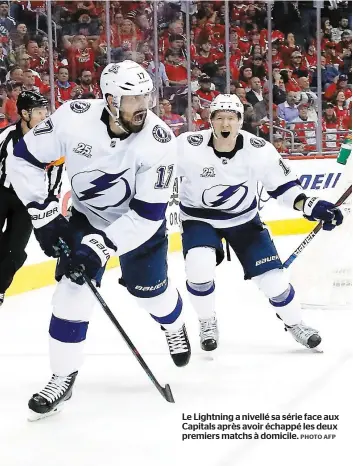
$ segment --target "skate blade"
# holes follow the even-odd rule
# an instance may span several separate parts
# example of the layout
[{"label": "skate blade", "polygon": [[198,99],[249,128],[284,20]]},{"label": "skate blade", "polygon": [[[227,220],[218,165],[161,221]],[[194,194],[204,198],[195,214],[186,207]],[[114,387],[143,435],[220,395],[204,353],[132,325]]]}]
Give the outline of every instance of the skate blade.
[{"label": "skate blade", "polygon": [[68,400],[62,403],[61,403],[53,409],[53,410],[46,413],[38,413],[30,409],[28,411],[27,420],[30,422],[34,422],[54,415],[60,413],[63,409]]}]

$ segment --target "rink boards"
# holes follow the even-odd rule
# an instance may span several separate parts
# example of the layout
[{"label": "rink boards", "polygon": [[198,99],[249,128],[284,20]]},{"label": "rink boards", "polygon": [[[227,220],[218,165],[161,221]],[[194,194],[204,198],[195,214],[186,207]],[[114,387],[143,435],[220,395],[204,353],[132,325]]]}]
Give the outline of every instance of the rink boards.
[{"label": "rink boards", "polygon": [[[293,157],[290,163],[291,170],[297,173],[303,188],[313,195],[319,196],[328,200],[336,201],[342,195],[338,187],[344,167],[336,162],[336,157],[319,157],[313,158]],[[300,213],[282,206],[275,200],[270,198],[261,185],[258,185],[258,204],[262,220],[266,223],[273,235],[288,235],[308,233],[316,225],[304,219]],[[7,294],[12,295],[49,285],[54,283],[55,260],[49,260],[40,249],[33,235],[32,235],[26,251],[28,256],[25,266],[18,272],[12,285]],[[179,251],[181,247],[178,195],[179,181],[175,180],[172,194],[167,211],[167,216],[169,240],[169,252]],[[68,179],[64,179],[63,184],[61,203],[62,210],[65,215],[70,202],[70,196]],[[109,268],[117,266],[119,261],[115,258],[108,263]]]}]

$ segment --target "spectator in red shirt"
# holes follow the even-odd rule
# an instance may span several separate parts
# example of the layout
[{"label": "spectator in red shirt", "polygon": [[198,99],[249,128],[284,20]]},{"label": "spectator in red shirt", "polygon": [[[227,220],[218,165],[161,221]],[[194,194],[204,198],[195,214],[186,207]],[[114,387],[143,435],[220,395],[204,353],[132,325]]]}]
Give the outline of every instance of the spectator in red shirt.
[{"label": "spectator in red shirt", "polygon": [[136,51],[137,46],[137,42],[141,39],[141,35],[137,32],[135,24],[129,19],[124,19],[121,26],[112,27],[114,34],[114,38],[113,47],[122,47],[128,50]]},{"label": "spectator in red shirt", "polygon": [[348,108],[346,106],[346,99],[345,94],[343,91],[339,91],[333,99],[333,102],[335,105],[334,109],[340,126],[342,127],[345,120],[348,116],[349,112]]},{"label": "spectator in red shirt", "polygon": [[291,60],[290,67],[292,71],[294,79],[295,78],[299,78],[308,75],[308,71],[305,65],[305,62],[303,62],[303,58],[301,52],[299,51],[294,51],[291,56]]},{"label": "spectator in red shirt", "polygon": [[277,151],[281,154],[287,154],[289,153],[289,149],[286,144],[283,135],[280,133],[275,133],[273,136],[273,145]]},{"label": "spectator in red shirt", "polygon": [[307,50],[305,54],[304,55],[304,59],[306,62],[306,67],[312,69],[312,70],[316,69],[317,63],[317,57],[316,48],[314,44],[310,44],[307,46]]},{"label": "spectator in red shirt", "polygon": [[17,110],[17,101],[18,97],[22,90],[22,82],[16,82],[12,84],[9,83],[7,90],[7,98],[4,105],[4,111],[6,118],[9,123],[13,123],[17,121],[19,117]]},{"label": "spectator in red shirt", "polygon": [[65,65],[59,58],[59,53],[58,49],[54,49],[53,52],[53,62],[54,74],[57,75],[59,67],[65,66]]},{"label": "spectator in red shirt", "polygon": [[286,66],[289,65],[290,59],[291,56],[294,51],[298,49],[295,43],[295,37],[293,33],[288,33],[283,45],[281,46],[280,47],[280,52],[282,56],[284,62]]},{"label": "spectator in red shirt", "polygon": [[173,133],[177,136],[179,135],[182,128],[185,124],[185,122],[183,118],[178,114],[172,113],[172,106],[171,102],[167,99],[163,99],[160,104],[163,108],[162,116],[161,114],[161,119],[172,129]]},{"label": "spectator in red shirt", "polygon": [[93,79],[92,74],[90,70],[82,70],[81,73],[80,80],[80,84],[78,87],[77,91],[81,97],[84,94],[91,93],[96,96],[94,97],[96,98],[101,98],[101,94],[99,86],[97,84],[93,84]]},{"label": "spectator in red shirt", "polygon": [[342,74],[335,78],[334,77],[334,82],[328,86],[325,92],[324,97],[326,100],[331,100],[334,96],[334,95],[340,91],[343,91],[345,95],[346,100],[347,100],[352,96],[352,92],[350,88],[347,87],[348,83],[348,76]]},{"label": "spectator in red shirt", "polygon": [[250,91],[251,87],[251,86],[250,82],[253,75],[252,69],[250,66],[246,65],[242,67],[241,66],[239,76],[239,80],[246,92]]},{"label": "spectator in red shirt", "polygon": [[213,63],[222,58],[223,58],[224,54],[222,53],[217,53],[212,51],[212,45],[211,43],[208,39],[207,41],[202,43],[199,47],[198,53],[195,57],[195,61],[199,64],[200,67],[207,63]]},{"label": "spectator in red shirt", "polygon": [[88,69],[94,74],[94,68],[95,52],[92,47],[88,47],[88,42],[85,36],[79,35],[73,38],[72,45],[67,35],[63,37],[63,43],[64,47],[68,52],[68,59],[70,75],[75,81],[82,69]]},{"label": "spectator in red shirt", "polygon": [[39,49],[38,42],[35,40],[29,40],[29,41],[26,46],[26,51],[29,56],[30,56],[30,60],[29,67],[34,70],[35,70],[40,67],[41,62],[39,54]]},{"label": "spectator in red shirt", "polygon": [[272,45],[272,65],[281,69],[284,68],[284,63],[281,55],[279,51],[279,46],[278,42],[273,42]]},{"label": "spectator in red shirt", "polygon": [[202,74],[199,79],[200,90],[199,88],[196,92],[196,93],[200,98],[201,104],[204,108],[204,106],[208,107],[210,103],[216,96],[220,94],[219,92],[215,90],[211,90],[211,88],[212,82],[210,77],[205,74]]},{"label": "spectator in red shirt", "polygon": [[183,85],[187,84],[187,75],[186,60],[180,57],[177,53],[172,51],[173,50],[168,50],[165,57],[165,69],[169,82],[171,86]]},{"label": "spectator in red shirt", "polygon": [[334,106],[331,102],[325,104],[323,110],[322,133],[323,139],[323,148],[327,150],[337,150],[339,146],[339,138],[337,132],[339,129],[339,123],[336,116]]},{"label": "spectator in red shirt", "polygon": [[300,92],[300,87],[297,82],[292,76],[292,70],[290,69],[284,69],[286,70],[281,70],[280,74],[284,82],[286,91],[287,93],[292,91],[295,92]]},{"label": "spectator in red shirt", "polygon": [[343,60],[336,54],[336,44],[333,42],[327,42],[325,45],[325,51],[326,63],[329,65],[339,65],[339,66],[343,64]]},{"label": "spectator in red shirt", "polygon": [[352,40],[351,33],[349,30],[345,30],[347,31],[343,31],[341,37],[341,41],[337,44],[336,49],[339,55],[342,55],[344,50],[347,49],[351,49],[352,44]]},{"label": "spectator in red shirt", "polygon": [[73,82],[69,82],[69,73],[67,67],[60,67],[58,73],[58,78],[55,83],[55,107],[58,108],[66,101],[78,97],[78,86]]}]

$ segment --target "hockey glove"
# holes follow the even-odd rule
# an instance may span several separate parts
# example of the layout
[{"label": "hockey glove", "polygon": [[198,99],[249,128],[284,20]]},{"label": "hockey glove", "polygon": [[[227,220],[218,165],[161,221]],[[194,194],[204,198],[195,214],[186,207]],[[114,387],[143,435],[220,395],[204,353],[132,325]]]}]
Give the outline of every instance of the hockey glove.
[{"label": "hockey glove", "polygon": [[69,279],[77,284],[82,285],[84,282],[82,275],[83,270],[90,279],[94,279],[101,268],[104,267],[111,256],[116,250],[115,246],[102,231],[100,234],[91,234],[84,236],[80,244],[76,248],[72,250],[70,261],[66,275]]},{"label": "hockey glove", "polygon": [[45,254],[50,257],[59,257],[60,253],[59,249],[56,247],[61,237],[69,246],[72,244],[73,230],[64,216],[60,214],[59,207],[59,203],[57,199],[53,197],[48,199],[42,203],[32,202],[27,205],[27,208],[31,218],[36,238]]},{"label": "hockey glove", "polygon": [[338,226],[342,224],[343,220],[343,215],[340,209],[330,202],[322,200],[318,198],[314,197],[309,197],[304,201],[303,208],[304,217],[311,221],[323,221],[323,230],[331,230]]}]

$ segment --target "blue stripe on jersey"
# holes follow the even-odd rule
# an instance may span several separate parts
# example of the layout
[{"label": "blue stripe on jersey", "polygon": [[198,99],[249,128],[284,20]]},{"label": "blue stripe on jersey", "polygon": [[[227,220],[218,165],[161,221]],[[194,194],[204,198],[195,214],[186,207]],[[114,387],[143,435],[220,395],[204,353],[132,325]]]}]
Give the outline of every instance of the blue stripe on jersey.
[{"label": "blue stripe on jersey", "polygon": [[180,209],[185,213],[193,217],[200,218],[216,220],[226,220],[235,218],[240,216],[253,210],[257,207],[257,202],[256,196],[250,206],[246,209],[240,212],[234,213],[230,213],[220,210],[215,209],[197,208],[193,208],[185,206],[180,203]]},{"label": "blue stripe on jersey", "polygon": [[39,168],[44,169],[49,164],[47,163],[43,163],[39,161],[29,152],[25,142],[23,138],[19,140],[19,142],[15,145],[14,149],[14,153],[15,157],[21,158],[25,160],[31,164]]},{"label": "blue stripe on jersey", "polygon": [[139,216],[152,221],[158,221],[164,219],[167,206],[167,203],[153,203],[145,202],[135,198],[130,201],[129,207],[136,212]]},{"label": "blue stripe on jersey", "polygon": [[162,325],[165,324],[171,324],[176,321],[180,314],[181,314],[183,303],[180,295],[178,291],[178,299],[175,307],[173,311],[169,314],[168,315],[159,317],[152,314],[150,314],[152,318],[160,324]]},{"label": "blue stripe on jersey", "polygon": [[300,186],[300,184],[299,180],[293,180],[295,181],[290,181],[280,186],[273,191],[267,191],[267,192],[271,197],[276,199],[279,196],[285,193],[286,191],[295,186]]},{"label": "blue stripe on jersey", "polygon": [[72,321],[61,319],[53,315],[52,316],[50,324],[49,333],[52,338],[61,342],[68,343],[78,343],[85,340],[89,322]]}]

